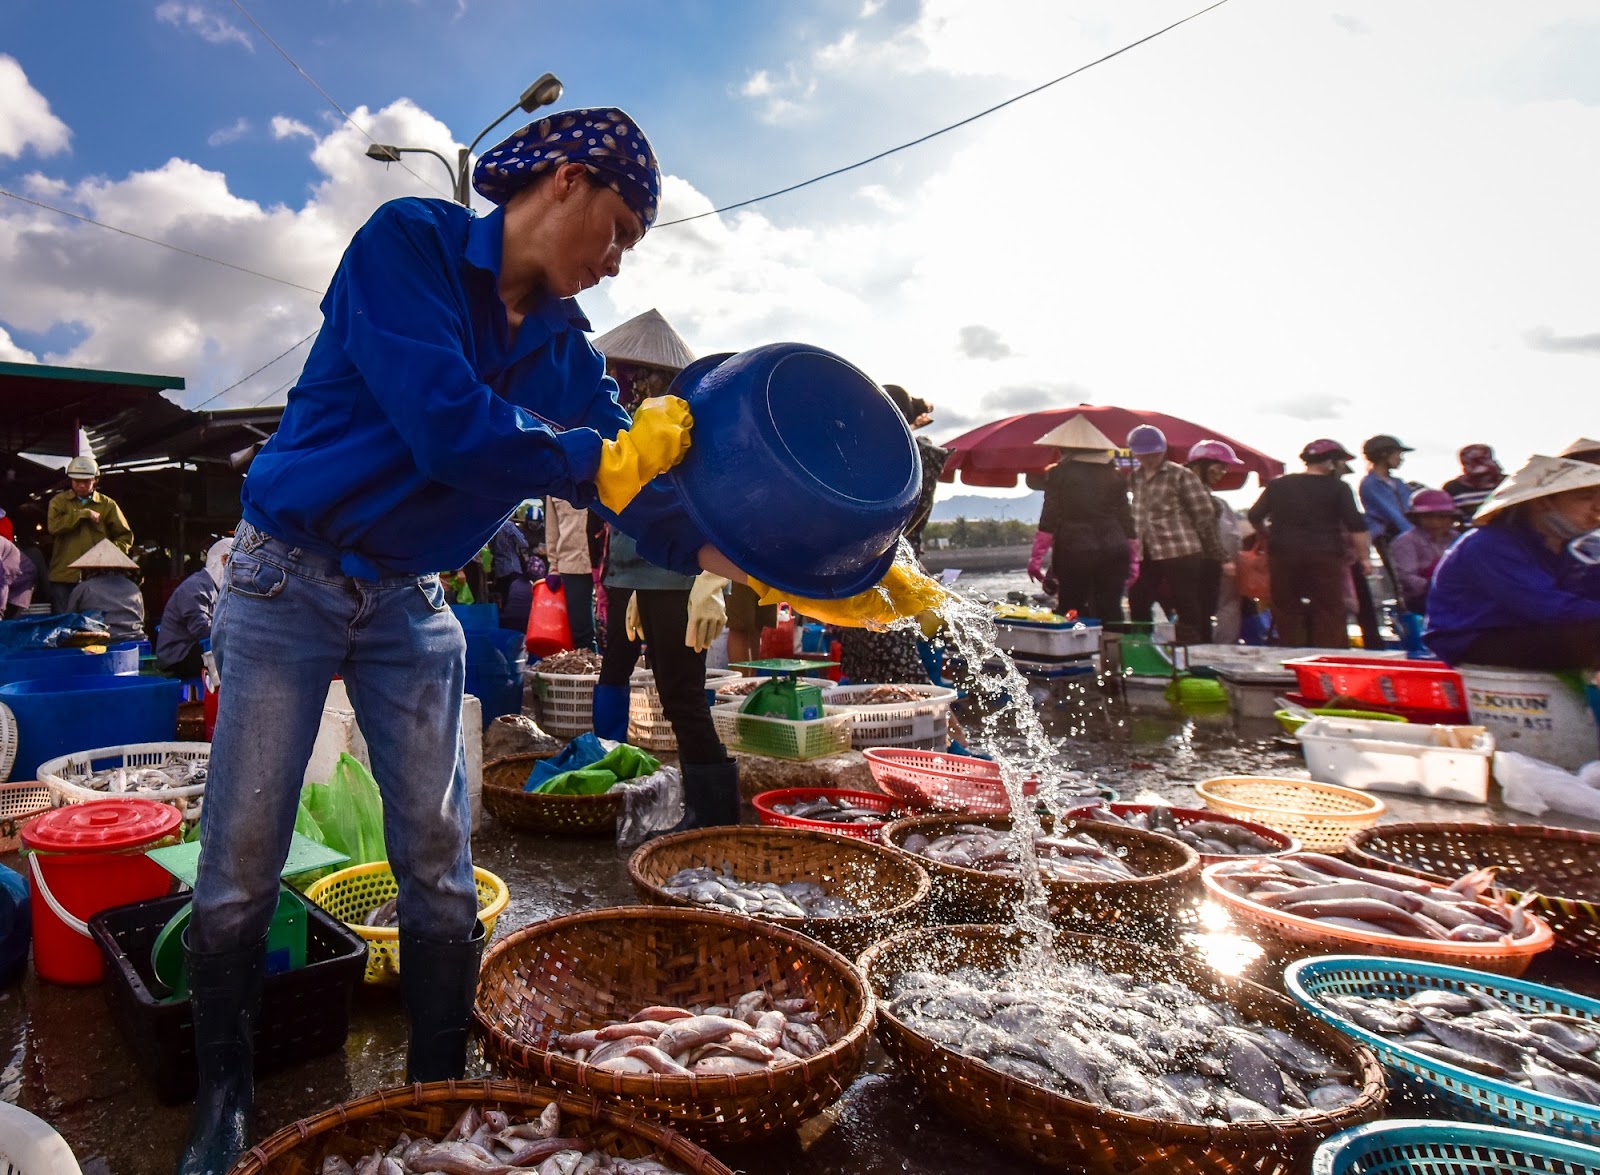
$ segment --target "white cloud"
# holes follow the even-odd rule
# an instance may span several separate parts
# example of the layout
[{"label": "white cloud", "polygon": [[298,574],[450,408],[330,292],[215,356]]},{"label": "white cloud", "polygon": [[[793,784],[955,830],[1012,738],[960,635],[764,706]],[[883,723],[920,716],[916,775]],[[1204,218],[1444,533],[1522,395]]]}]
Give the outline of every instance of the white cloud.
[{"label": "white cloud", "polygon": [[217,147],[233,143],[247,135],[252,127],[246,118],[240,117],[230,125],[220,128],[209,135],[207,141],[210,146]]},{"label": "white cloud", "polygon": [[773,92],[773,84],[770,74],[765,70],[758,70],[751,74],[741,88],[741,93],[749,97],[767,97]]},{"label": "white cloud", "polygon": [[41,156],[50,156],[67,149],[70,142],[70,129],[52,113],[48,101],[30,83],[20,63],[11,56],[0,54],[0,157],[16,159],[30,146]]},{"label": "white cloud", "polygon": [[792,65],[780,76],[765,70],[757,70],[749,74],[738,90],[741,95],[757,100],[763,105],[760,115],[763,121],[773,124],[793,121],[807,111],[807,104],[815,95],[818,83],[815,77],[803,78],[797,67]]},{"label": "white cloud", "polygon": [[315,139],[316,135],[315,131],[305,123],[284,115],[275,115],[271,120],[271,132],[274,140],[281,140],[292,137],[300,136]]},{"label": "white cloud", "polygon": [[0,325],[0,362],[33,363],[39,363],[38,357],[15,342],[9,333],[4,327]]},{"label": "white cloud", "polygon": [[164,0],[156,8],[154,13],[158,21],[193,32],[207,42],[218,45],[231,43],[238,44],[253,52],[254,45],[247,33],[224,16],[200,4],[183,3],[178,0]]},{"label": "white cloud", "polygon": [[859,194],[873,206],[883,211],[892,213],[902,211],[905,206],[904,202],[897,197],[885,186],[881,184],[867,184],[858,189]]}]

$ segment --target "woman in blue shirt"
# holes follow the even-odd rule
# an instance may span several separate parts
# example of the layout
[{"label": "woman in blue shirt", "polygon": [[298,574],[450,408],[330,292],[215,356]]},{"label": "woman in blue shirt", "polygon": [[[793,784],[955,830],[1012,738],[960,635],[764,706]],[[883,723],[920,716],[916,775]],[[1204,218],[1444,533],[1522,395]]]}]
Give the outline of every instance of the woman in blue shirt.
[{"label": "woman in blue shirt", "polygon": [[1429,595],[1427,643],[1445,662],[1541,670],[1600,668],[1600,587],[1590,569],[1566,549],[1573,540],[1600,528],[1600,467],[1567,459],[1536,455],[1481,506],[1474,517],[1475,528],[1460,539],[1440,561]]}]

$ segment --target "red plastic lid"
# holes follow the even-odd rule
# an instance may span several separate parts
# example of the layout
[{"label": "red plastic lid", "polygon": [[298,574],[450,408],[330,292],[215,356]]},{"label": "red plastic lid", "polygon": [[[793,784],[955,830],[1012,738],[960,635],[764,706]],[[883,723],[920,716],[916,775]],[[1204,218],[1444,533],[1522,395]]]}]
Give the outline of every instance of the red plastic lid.
[{"label": "red plastic lid", "polygon": [[23,828],[21,838],[26,848],[52,852],[91,852],[132,848],[159,840],[176,832],[183,821],[178,807],[152,800],[129,797],[95,801],[58,808],[36,818]]}]

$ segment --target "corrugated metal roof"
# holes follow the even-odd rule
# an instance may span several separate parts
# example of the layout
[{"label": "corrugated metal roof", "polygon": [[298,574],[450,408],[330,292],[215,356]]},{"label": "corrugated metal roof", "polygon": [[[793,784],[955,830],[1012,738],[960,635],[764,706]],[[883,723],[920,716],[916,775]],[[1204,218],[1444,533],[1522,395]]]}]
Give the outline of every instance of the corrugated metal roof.
[{"label": "corrugated metal roof", "polygon": [[186,383],[182,377],[7,362],[0,363],[0,450],[70,457],[75,452],[78,426],[91,431],[129,410],[152,401],[164,402],[159,394],[162,389],[183,389]]},{"label": "corrugated metal roof", "polygon": [[696,358],[684,341],[658,311],[653,308],[619,325],[592,343],[607,359],[677,371],[689,365]]}]

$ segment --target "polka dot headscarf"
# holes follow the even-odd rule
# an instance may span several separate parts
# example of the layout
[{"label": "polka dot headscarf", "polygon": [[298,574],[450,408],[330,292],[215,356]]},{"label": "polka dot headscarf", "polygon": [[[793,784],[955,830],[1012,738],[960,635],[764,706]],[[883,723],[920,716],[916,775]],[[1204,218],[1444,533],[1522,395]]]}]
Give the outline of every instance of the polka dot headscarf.
[{"label": "polka dot headscarf", "polygon": [[518,190],[566,162],[582,163],[590,173],[618,194],[649,230],[657,214],[660,191],[660,175],[654,152],[644,134],[627,114],[615,108],[570,110],[549,115],[518,130],[480,158],[473,173],[474,188],[493,204],[502,204]]}]

